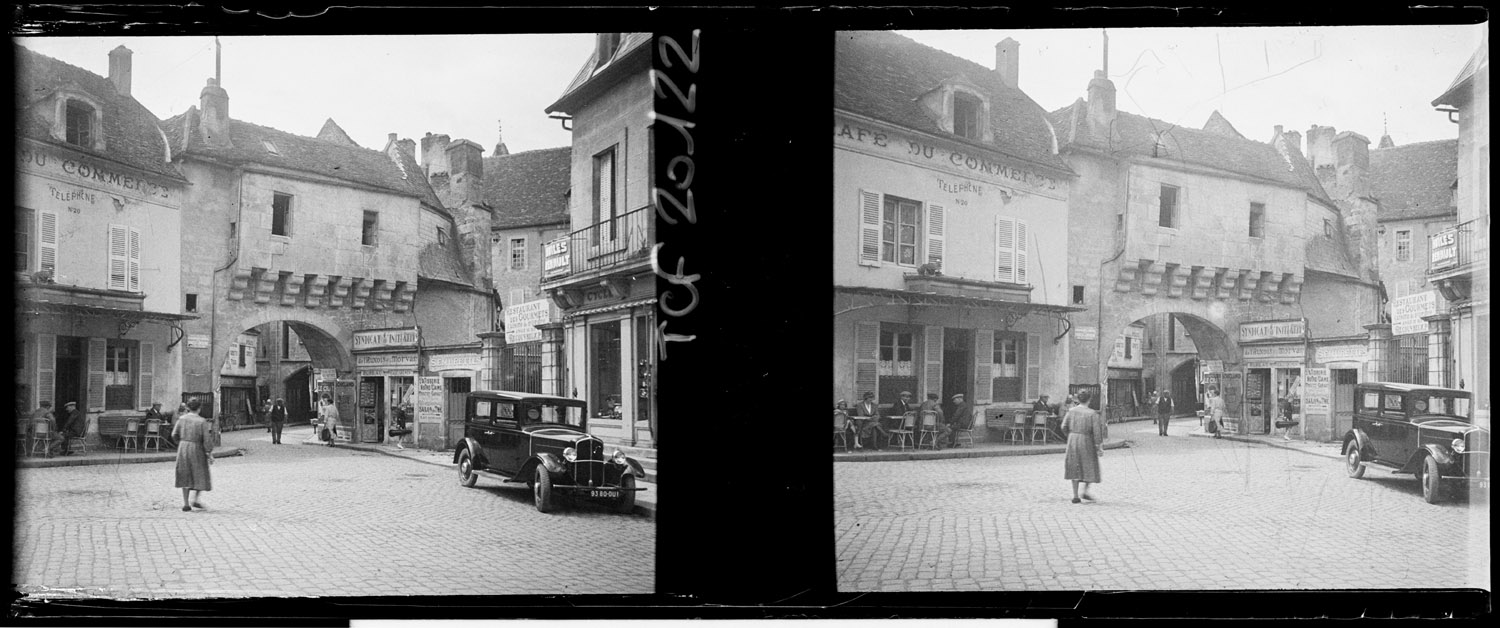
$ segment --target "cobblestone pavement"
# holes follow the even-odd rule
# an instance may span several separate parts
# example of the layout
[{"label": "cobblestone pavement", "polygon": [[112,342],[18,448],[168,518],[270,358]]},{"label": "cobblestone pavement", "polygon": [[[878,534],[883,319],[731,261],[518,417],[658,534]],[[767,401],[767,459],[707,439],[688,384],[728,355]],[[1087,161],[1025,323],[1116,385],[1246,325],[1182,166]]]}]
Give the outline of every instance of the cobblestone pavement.
[{"label": "cobblestone pavement", "polygon": [[571,506],[548,516],[535,511],[525,486],[482,477],[476,489],[459,487],[456,472],[410,460],[347,449],[301,445],[311,428],[286,431],[282,445],[272,445],[265,431],[225,433],[224,446],[246,447],[247,455],[215,460],[212,491],[203,494],[204,511],[181,512],[181,491],[173,487],[175,464],[168,462],[17,470],[13,582],[21,593],[33,597],[183,598],[226,597],[647,593],[654,591],[655,524],[647,517],[616,514],[592,505]]},{"label": "cobblestone pavement", "polygon": [[1414,477],[1370,466],[1362,480],[1347,478],[1340,460],[1298,451],[1186,435],[1199,428],[1194,418],[1175,421],[1165,439],[1148,423],[1110,425],[1111,437],[1131,440],[1131,448],[1107,451],[1101,459],[1103,483],[1094,486],[1095,503],[1072,504],[1070,483],[1062,479],[1063,455],[861,463],[834,463],[837,579],[840,591],[1432,588],[1490,587],[1488,502],[1480,491],[1435,505],[1424,503]]}]

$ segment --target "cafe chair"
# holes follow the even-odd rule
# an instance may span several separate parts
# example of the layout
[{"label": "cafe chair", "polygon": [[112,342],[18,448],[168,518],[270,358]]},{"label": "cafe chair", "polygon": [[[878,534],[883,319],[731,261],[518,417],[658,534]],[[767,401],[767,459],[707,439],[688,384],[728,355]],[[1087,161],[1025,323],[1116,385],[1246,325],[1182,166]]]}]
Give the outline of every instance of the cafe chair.
[{"label": "cafe chair", "polygon": [[157,419],[149,419],[146,423],[146,427],[144,441],[141,448],[143,452],[154,445],[157,452],[161,452],[161,420]]},{"label": "cafe chair", "polygon": [[953,427],[955,443],[961,445],[957,439],[961,438],[967,439],[970,446],[974,446],[974,442],[972,435],[972,417],[967,425],[956,425]]},{"label": "cafe chair", "polygon": [[904,415],[900,428],[889,430],[890,434],[890,442],[896,443],[902,452],[910,442],[915,450],[916,446],[914,438],[916,423],[916,412],[909,412]]},{"label": "cafe chair", "polygon": [[132,449],[140,450],[138,438],[139,428],[139,421],[136,419],[128,419],[125,430],[120,437],[120,443],[123,450],[128,451]]},{"label": "cafe chair", "polygon": [[938,441],[939,431],[937,425],[937,413],[932,411],[922,412],[921,432],[916,448],[920,449],[924,443],[928,442],[928,437],[931,436],[930,447],[935,450],[938,448]]},{"label": "cafe chair", "polygon": [[83,437],[73,436],[69,436],[67,440],[67,450],[69,454],[87,454],[87,448],[86,439]]},{"label": "cafe chair", "polygon": [[44,421],[39,421],[34,424],[31,445],[31,455],[37,455],[39,448],[44,457],[50,458],[51,454],[51,436],[50,427],[48,423]]},{"label": "cafe chair", "polygon": [[26,421],[17,421],[17,437],[16,446],[18,455],[28,455],[28,450],[29,430]]},{"label": "cafe chair", "polygon": [[846,449],[849,447],[845,424],[848,418],[843,414],[836,412],[834,415],[834,430],[833,435],[836,440],[838,445]]},{"label": "cafe chair", "polygon": [[1039,438],[1044,445],[1048,438],[1046,422],[1047,413],[1038,411],[1031,414],[1026,427],[1029,436],[1028,440],[1033,444],[1037,443]]}]

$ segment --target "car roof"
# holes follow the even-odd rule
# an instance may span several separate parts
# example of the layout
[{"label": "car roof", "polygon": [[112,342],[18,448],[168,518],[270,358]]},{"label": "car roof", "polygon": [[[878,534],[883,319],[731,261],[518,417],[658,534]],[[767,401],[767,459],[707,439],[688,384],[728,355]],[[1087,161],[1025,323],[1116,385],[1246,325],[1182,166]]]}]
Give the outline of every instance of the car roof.
[{"label": "car roof", "polygon": [[1420,391],[1452,393],[1470,394],[1467,390],[1416,384],[1393,382],[1363,382],[1356,385],[1362,388],[1387,390],[1401,392]]},{"label": "car roof", "polygon": [[498,390],[477,390],[469,392],[469,395],[475,397],[490,398],[514,401],[531,400],[558,401],[584,403],[579,399],[534,393]]}]

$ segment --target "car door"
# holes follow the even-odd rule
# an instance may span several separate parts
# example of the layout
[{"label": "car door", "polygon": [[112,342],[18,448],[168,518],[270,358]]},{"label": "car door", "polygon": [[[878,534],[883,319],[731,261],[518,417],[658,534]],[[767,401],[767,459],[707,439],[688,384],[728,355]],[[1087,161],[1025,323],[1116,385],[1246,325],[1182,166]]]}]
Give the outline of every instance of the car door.
[{"label": "car door", "polygon": [[510,401],[497,401],[496,406],[496,450],[495,464],[507,474],[514,474],[528,458],[528,437],[521,429],[521,423],[518,418],[518,403]]},{"label": "car door", "polygon": [[500,461],[499,431],[494,424],[495,419],[494,415],[496,402],[488,399],[473,400],[468,417],[468,435],[475,440],[484,456],[486,469],[496,470]]},{"label": "car door", "polygon": [[1390,464],[1400,465],[1404,463],[1411,450],[1404,442],[1407,431],[1413,427],[1406,419],[1406,393],[1394,391],[1382,391],[1381,396],[1381,406],[1376,420],[1371,423],[1372,429],[1370,434],[1377,448],[1377,459]]}]

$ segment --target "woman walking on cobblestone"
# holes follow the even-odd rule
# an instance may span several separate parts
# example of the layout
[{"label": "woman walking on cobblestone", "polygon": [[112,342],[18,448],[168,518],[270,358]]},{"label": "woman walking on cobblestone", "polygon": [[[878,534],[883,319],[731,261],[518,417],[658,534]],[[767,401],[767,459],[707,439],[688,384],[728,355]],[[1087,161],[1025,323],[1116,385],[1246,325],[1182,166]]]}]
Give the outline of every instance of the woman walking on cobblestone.
[{"label": "woman walking on cobblestone", "polygon": [[1084,483],[1082,499],[1091,501],[1095,499],[1088,493],[1088,484],[1101,482],[1099,457],[1102,453],[1102,446],[1108,435],[1107,426],[1101,416],[1088,405],[1091,398],[1090,390],[1082,390],[1077,393],[1079,404],[1069,409],[1062,422],[1062,429],[1068,436],[1065,458],[1065,478],[1072,481],[1073,494],[1072,503],[1080,503],[1079,483]]},{"label": "woman walking on cobblestone", "polygon": [[[176,476],[176,486],[182,489],[183,499],[183,511],[191,511],[192,507],[205,508],[198,500],[202,491],[211,490],[210,466],[212,462],[211,454],[213,447],[209,423],[197,414],[202,402],[194,396],[186,402],[187,412],[179,416],[174,423],[172,437],[177,443]],[[191,501],[189,493],[193,492]]]}]

